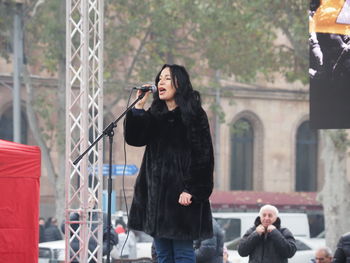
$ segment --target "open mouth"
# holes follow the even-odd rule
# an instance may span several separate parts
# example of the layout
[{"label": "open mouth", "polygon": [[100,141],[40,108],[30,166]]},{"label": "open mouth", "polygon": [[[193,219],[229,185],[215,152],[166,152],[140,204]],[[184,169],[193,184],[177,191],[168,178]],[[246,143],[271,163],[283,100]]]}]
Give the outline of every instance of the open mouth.
[{"label": "open mouth", "polygon": [[164,94],[166,91],[166,89],[164,88],[159,88],[158,90],[160,95]]}]

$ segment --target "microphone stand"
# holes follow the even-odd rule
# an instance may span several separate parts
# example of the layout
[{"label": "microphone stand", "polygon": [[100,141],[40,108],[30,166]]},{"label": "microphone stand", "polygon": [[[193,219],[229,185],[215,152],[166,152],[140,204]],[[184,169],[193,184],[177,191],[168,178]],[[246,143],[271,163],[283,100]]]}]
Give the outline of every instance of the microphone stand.
[{"label": "microphone stand", "polygon": [[117,125],[118,121],[139,101],[144,97],[145,93],[146,92],[142,92],[134,102],[119,116],[116,120],[112,122],[105,128],[100,136],[73,162],[74,165],[78,164],[81,159],[85,156],[96,143],[102,139],[102,137],[107,136],[109,137],[109,163],[108,188],[108,198],[107,221],[107,231],[108,229],[107,238],[107,263],[110,263],[110,249],[111,251],[110,245],[111,223],[111,203],[112,181],[112,176],[111,178],[112,170],[112,150],[114,131],[113,129],[118,126]]}]

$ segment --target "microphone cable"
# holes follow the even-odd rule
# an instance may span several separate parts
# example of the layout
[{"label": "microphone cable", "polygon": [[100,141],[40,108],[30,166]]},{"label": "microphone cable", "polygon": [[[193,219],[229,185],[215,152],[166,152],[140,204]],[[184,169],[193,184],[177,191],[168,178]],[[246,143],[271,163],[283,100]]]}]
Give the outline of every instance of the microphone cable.
[{"label": "microphone cable", "polygon": [[[122,188],[123,196],[125,204],[126,214],[127,221],[129,221],[129,214],[127,200],[125,190],[125,173],[127,162],[126,144],[125,137],[125,131],[126,117],[124,117],[123,124],[123,133],[124,137],[123,144],[124,162],[124,166],[122,176]],[[122,258],[124,248],[128,240],[130,231],[128,228],[127,233],[127,235],[121,250],[120,254],[120,258]],[[129,95],[127,102],[126,108],[130,107],[129,106],[130,100],[133,93],[133,89],[131,89]],[[123,214],[122,217],[123,219]]]}]

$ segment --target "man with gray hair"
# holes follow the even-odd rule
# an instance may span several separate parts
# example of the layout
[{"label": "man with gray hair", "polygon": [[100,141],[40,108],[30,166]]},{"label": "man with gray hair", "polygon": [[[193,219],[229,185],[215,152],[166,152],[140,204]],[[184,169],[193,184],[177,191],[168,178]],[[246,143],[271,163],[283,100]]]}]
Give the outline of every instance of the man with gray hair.
[{"label": "man with gray hair", "polygon": [[249,256],[249,263],[287,263],[289,258],[293,257],[296,251],[296,247],[295,240],[292,233],[286,228],[281,227],[281,221],[278,215],[278,210],[275,206],[269,205],[263,205],[260,210],[259,215],[254,222],[254,226],[249,229],[242,238],[239,244],[238,253],[243,257]]},{"label": "man with gray hair", "polygon": [[318,248],[315,253],[315,259],[312,260],[312,262],[317,263],[331,263],[332,261],[332,252],[330,248],[326,247],[320,247],[322,248]]}]

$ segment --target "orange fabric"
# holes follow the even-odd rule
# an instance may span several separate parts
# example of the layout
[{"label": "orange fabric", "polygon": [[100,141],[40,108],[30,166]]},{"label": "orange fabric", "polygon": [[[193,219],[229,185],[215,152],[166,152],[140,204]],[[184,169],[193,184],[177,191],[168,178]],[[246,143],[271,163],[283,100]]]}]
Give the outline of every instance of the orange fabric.
[{"label": "orange fabric", "polygon": [[29,263],[38,262],[38,246],[39,232],[38,228],[39,208],[40,186],[41,164],[41,157],[40,148],[36,146],[29,146],[11,142],[0,140],[0,262],[23,263]]},{"label": "orange fabric", "polygon": [[348,35],[350,35],[350,21],[346,21],[346,23],[338,23],[337,20],[341,12],[346,12],[346,13],[350,12],[350,5],[349,1],[343,0],[322,0],[320,7],[316,11],[313,17],[310,21],[309,28],[310,32],[329,33]]}]

